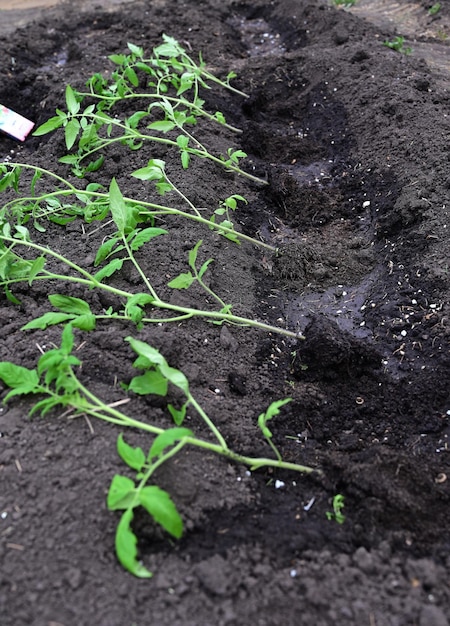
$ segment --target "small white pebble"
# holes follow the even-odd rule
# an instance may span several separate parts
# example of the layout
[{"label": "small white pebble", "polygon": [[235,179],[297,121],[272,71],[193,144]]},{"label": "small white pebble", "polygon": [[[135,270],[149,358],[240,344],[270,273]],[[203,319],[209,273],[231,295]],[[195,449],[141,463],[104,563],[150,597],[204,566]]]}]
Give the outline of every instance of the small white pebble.
[{"label": "small white pebble", "polygon": [[8,514],[6,511],[3,511],[0,515],[0,516],[2,519],[6,519],[6,518]]},{"label": "small white pebble", "polygon": [[295,578],[297,575],[297,570],[293,569],[292,570],[291,568],[290,573],[291,578]]},{"label": "small white pebble", "polygon": [[283,481],[277,480],[275,482],[275,488],[278,489],[282,488],[286,485],[285,484]]},{"label": "small white pebble", "polygon": [[363,208],[368,208],[370,206],[371,202],[369,201],[364,201],[362,205]]},{"label": "small white pebble", "polygon": [[402,330],[400,334],[401,334],[402,337],[406,337],[407,336],[407,332],[406,330]]},{"label": "small white pebble", "polygon": [[411,304],[413,305],[417,305],[417,301],[416,299],[412,299]]}]

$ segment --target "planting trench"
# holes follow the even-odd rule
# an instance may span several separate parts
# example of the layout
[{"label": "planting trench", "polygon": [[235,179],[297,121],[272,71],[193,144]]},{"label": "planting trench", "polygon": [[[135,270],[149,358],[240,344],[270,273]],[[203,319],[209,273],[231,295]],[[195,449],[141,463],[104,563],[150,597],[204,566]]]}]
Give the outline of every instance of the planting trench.
[{"label": "planting trench", "polygon": [[[232,145],[249,153],[243,167],[269,182],[260,186],[199,159],[183,172],[173,150],[145,147],[135,152],[114,147],[101,170],[88,178],[107,184],[114,175],[125,195],[154,199],[152,187],[128,175],[152,158],[165,158],[174,177],[197,206],[217,207],[217,200],[238,192],[250,201],[234,214],[238,229],[279,249],[275,256],[248,244],[237,246],[197,226],[166,220],[171,235],[155,240],[139,261],[173,303],[205,306],[201,292],[171,293],[166,283],[186,268],[187,251],[202,237],[202,260],[213,256],[209,283],[238,313],[303,333],[306,339],[297,341],[251,329],[212,325],[198,319],[174,326],[134,328],[116,322],[76,336],[83,383],[108,402],[125,397],[118,383],[131,380],[133,356],[123,338],[131,333],[156,346],[171,364],[185,372],[194,391],[236,451],[256,455],[271,454],[256,427],[257,416],[275,399],[293,398],[271,425],[284,459],[324,469],[323,479],[275,471],[254,472],[191,449],[159,470],[156,482],[169,490],[184,516],[185,535],[172,543],[142,514],[135,520],[141,559],[155,573],[152,581],[137,581],[119,567],[114,556],[115,514],[106,510],[105,497],[113,473],[124,471],[115,451],[117,431],[108,425],[59,416],[25,419],[31,404],[12,400],[0,413],[1,602],[4,625],[225,625],[329,624],[446,626],[450,612],[449,567],[449,386],[448,319],[449,93],[445,64],[429,66],[415,54],[406,57],[381,45],[393,33],[354,14],[313,2],[130,2],[111,11],[78,12],[76,5],[55,10],[2,41],[0,100],[41,124],[64,104],[65,84],[80,88],[91,74],[111,68],[106,55],[123,52],[130,41],[151,50],[166,32],[203,57],[212,69],[223,76],[232,68],[239,75],[233,84],[250,94],[247,100],[217,89],[204,93],[208,110],[220,109],[243,133],[235,136],[202,125],[202,138],[219,152]],[[16,289],[20,307],[1,299],[0,357],[33,368],[40,352],[60,342],[60,328],[23,332],[22,325],[49,310],[48,294],[56,291],[87,299],[93,308],[106,309],[114,303],[99,293],[37,283]],[[29,138],[23,146],[1,138],[1,157],[54,168],[65,177],[69,171],[57,161],[66,148],[59,132],[50,136]],[[63,229],[50,224],[41,241],[90,266],[103,234],[75,222]],[[137,418],[170,425],[161,400],[132,397],[126,409]],[[448,8],[443,7],[439,22],[416,43],[419,48],[431,42],[445,59],[449,45],[435,34],[449,28]],[[336,494],[345,495],[344,524],[326,518]],[[129,288],[138,284],[134,270],[126,267],[114,284]],[[148,447],[148,437],[131,431],[124,434],[131,443]],[[425,5],[413,6],[423,25],[428,21]],[[188,425],[205,437],[194,414]]]}]

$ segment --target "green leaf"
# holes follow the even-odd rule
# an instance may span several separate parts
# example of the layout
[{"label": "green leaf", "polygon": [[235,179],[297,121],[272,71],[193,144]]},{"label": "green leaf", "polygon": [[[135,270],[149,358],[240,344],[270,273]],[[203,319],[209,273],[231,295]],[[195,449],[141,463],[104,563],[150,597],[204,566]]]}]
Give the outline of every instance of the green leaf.
[{"label": "green leaf", "polygon": [[259,415],[258,420],[258,424],[263,434],[267,439],[271,439],[272,435],[271,431],[267,426],[267,422],[280,413],[279,409],[286,404],[292,401],[292,398],[287,398],[282,400],[272,402],[271,404],[265,412]]},{"label": "green leaf", "polygon": [[110,60],[115,64],[118,65],[123,65],[126,59],[127,59],[126,55],[122,54],[112,54],[114,55],[109,55],[108,58]]},{"label": "green leaf", "polygon": [[178,137],[177,135],[176,141],[177,145],[183,150],[187,149],[189,142],[189,137],[188,137],[185,135],[179,135]]},{"label": "green leaf", "polygon": [[68,86],[67,84],[65,93],[66,103],[68,111],[73,115],[77,114],[80,108],[80,104],[77,100],[74,91],[69,84]]},{"label": "green leaf", "polygon": [[128,389],[139,395],[144,395],[151,394],[166,397],[168,388],[168,380],[157,370],[152,370],[133,378],[130,383]]},{"label": "green leaf", "polygon": [[64,327],[61,338],[61,345],[60,349],[63,354],[68,355],[72,352],[74,344],[74,337],[73,330],[70,324]]},{"label": "green leaf", "polygon": [[154,519],[160,525],[175,538],[181,538],[183,531],[183,522],[174,503],[167,492],[154,485],[144,487],[139,493],[139,499],[140,503]]},{"label": "green leaf", "polygon": [[169,57],[177,57],[179,54],[184,52],[183,48],[179,45],[178,41],[174,38],[163,33],[162,38],[165,43],[160,45],[159,47],[154,50],[155,54],[157,50],[157,54],[162,55],[161,49],[165,51]]},{"label": "green leaf", "polygon": [[176,126],[176,124],[169,120],[163,120],[159,121],[156,121],[152,123],[147,126],[148,129],[160,131],[165,133],[170,131],[174,129]]},{"label": "green leaf", "polygon": [[165,180],[165,172],[164,174],[165,163],[163,160],[157,159],[151,159],[146,167],[138,169],[131,174],[132,176],[141,180]]},{"label": "green leaf", "polygon": [[144,307],[154,301],[154,298],[148,294],[143,293],[139,293],[134,295],[128,299],[125,308],[125,314],[130,317],[135,324],[139,324],[143,318],[144,314]]},{"label": "green leaf", "polygon": [[42,256],[36,259],[33,263],[30,269],[28,277],[28,283],[31,287],[31,285],[35,277],[38,275],[45,265],[46,261],[46,257]]},{"label": "green leaf", "polygon": [[67,322],[73,320],[73,315],[62,313],[49,312],[29,322],[20,329],[23,330],[28,330],[41,329],[45,330],[47,327]]},{"label": "green leaf", "polygon": [[190,156],[188,152],[184,150],[181,153],[181,160],[183,169],[188,169],[190,160]]},{"label": "green leaf", "polygon": [[138,87],[139,85],[139,79],[136,73],[132,67],[128,66],[125,70],[125,74],[127,78],[134,87]]},{"label": "green leaf", "polygon": [[41,136],[53,131],[59,128],[63,125],[65,121],[64,117],[58,115],[51,118],[37,128],[37,129],[32,132],[33,136]]},{"label": "green leaf", "polygon": [[98,170],[103,165],[105,158],[103,155],[94,161],[90,161],[88,165],[85,167],[85,171],[88,172],[94,172]]},{"label": "green leaf", "polygon": [[4,287],[5,294],[7,299],[11,302],[16,305],[20,305],[21,304],[20,300],[16,297],[14,295],[10,290],[8,286],[6,284]]},{"label": "green leaf", "polygon": [[195,280],[191,272],[186,273],[182,273],[168,283],[168,286],[175,289],[188,289]]},{"label": "green leaf", "polygon": [[144,465],[146,460],[145,455],[143,451],[140,447],[133,447],[126,443],[124,439],[122,434],[119,434],[117,441],[117,451],[122,460],[131,468],[137,471],[141,471]]},{"label": "green leaf", "polygon": [[131,528],[131,523],[133,519],[133,514],[132,510],[127,510],[122,516],[117,527],[115,541],[116,554],[119,561],[125,569],[134,575],[141,578],[148,578],[152,577],[152,573],[144,567],[141,563],[137,561],[137,539]]},{"label": "green leaf", "polygon": [[110,255],[115,245],[118,243],[119,239],[118,237],[114,237],[109,239],[99,247],[96,256],[94,263],[94,266],[97,266]]},{"label": "green leaf", "polygon": [[176,409],[173,405],[169,404],[168,405],[167,407],[171,415],[174,422],[177,426],[180,426],[183,422],[186,415],[186,409],[187,411],[188,402],[184,403],[180,409]]},{"label": "green leaf", "polygon": [[100,282],[106,277],[113,275],[116,271],[120,270],[123,264],[124,259],[114,259],[111,261],[94,275],[94,279]]},{"label": "green leaf", "polygon": [[79,121],[75,118],[74,118],[69,121],[65,127],[65,141],[67,149],[70,150],[74,144],[80,130],[80,125]]},{"label": "green leaf", "polygon": [[189,265],[195,272],[197,258],[199,249],[202,244],[202,240],[199,240],[194,247],[194,248],[189,251],[189,255],[188,257],[189,261]]},{"label": "green leaf", "polygon": [[72,320],[71,325],[84,331],[90,331],[96,329],[96,319],[95,315],[91,314],[87,314],[83,315],[79,315]]},{"label": "green leaf", "polygon": [[135,499],[135,484],[130,478],[119,475],[115,475],[112,480],[107,497],[107,506],[109,510],[115,510],[126,509],[132,506]]},{"label": "green leaf", "polygon": [[143,57],[144,53],[144,52],[143,48],[136,45],[132,43],[128,42],[127,45],[128,48],[134,56],[141,58]]},{"label": "green leaf", "polygon": [[53,294],[48,296],[50,303],[56,308],[65,313],[69,313],[77,315],[82,315],[91,314],[91,310],[89,304],[85,301],[79,298],[57,294]]},{"label": "green leaf", "polygon": [[12,391],[9,392],[4,399],[4,403],[11,397],[15,395],[25,395],[34,392],[39,385],[39,377],[36,370],[30,370],[24,367],[8,362],[0,362],[0,378]]},{"label": "green leaf", "polygon": [[130,246],[133,251],[137,251],[140,247],[152,239],[163,234],[167,234],[167,230],[160,228],[150,227],[145,229],[137,231],[131,242],[131,246]]},{"label": "green leaf", "polygon": [[136,129],[139,122],[145,117],[149,115],[148,111],[136,111],[136,112],[132,114],[128,119],[127,117],[126,124],[131,128]]},{"label": "green leaf", "polygon": [[161,455],[166,448],[171,446],[185,437],[192,437],[193,433],[190,429],[184,428],[171,428],[166,430],[155,438],[151,447],[147,459],[150,463],[152,459]]},{"label": "green leaf", "polygon": [[130,343],[131,347],[137,354],[145,359],[154,366],[158,367],[162,375],[168,379],[172,384],[181,389],[187,396],[189,393],[189,383],[187,378],[180,370],[170,367],[164,357],[160,354],[158,350],[139,340],[137,340],[132,337],[127,337],[125,340]]},{"label": "green leaf", "polygon": [[206,271],[210,263],[213,262],[213,259],[207,259],[209,260],[205,261],[198,272],[198,278],[199,276],[200,280]]},{"label": "green leaf", "polygon": [[127,207],[115,178],[111,180],[109,191],[109,197],[110,207],[113,219],[120,233],[124,235],[128,222]]}]

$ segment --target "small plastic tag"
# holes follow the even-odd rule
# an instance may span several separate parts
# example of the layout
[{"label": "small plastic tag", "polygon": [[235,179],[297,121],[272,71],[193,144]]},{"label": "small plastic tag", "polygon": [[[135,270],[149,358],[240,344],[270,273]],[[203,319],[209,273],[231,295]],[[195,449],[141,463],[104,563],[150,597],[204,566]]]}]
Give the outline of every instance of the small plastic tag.
[{"label": "small plastic tag", "polygon": [[35,124],[31,121],[3,105],[0,103],[0,130],[9,135],[21,141],[24,141],[29,133],[31,131]]}]

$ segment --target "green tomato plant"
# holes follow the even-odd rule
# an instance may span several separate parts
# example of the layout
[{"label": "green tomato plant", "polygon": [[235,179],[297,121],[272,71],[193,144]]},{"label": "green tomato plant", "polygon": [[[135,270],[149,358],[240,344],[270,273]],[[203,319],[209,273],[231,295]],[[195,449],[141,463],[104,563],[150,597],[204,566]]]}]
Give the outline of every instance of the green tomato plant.
[{"label": "green tomato plant", "polygon": [[[155,347],[129,336],[126,340],[137,356],[133,367],[143,372],[132,378],[127,390],[141,396],[151,394],[167,398],[171,386],[179,390],[185,397],[180,409],[167,402],[167,408],[176,426],[165,429],[133,418],[118,409],[116,405],[106,403],[95,395],[80,381],[76,371],[83,364],[74,353],[74,326],[68,323],[62,331],[61,345],[42,354],[35,369],[30,369],[5,361],[0,363],[0,378],[10,390],[4,398],[5,403],[13,397],[34,395],[39,398],[30,411],[30,415],[37,413],[44,415],[59,407],[78,415],[97,418],[123,428],[134,428],[155,436],[146,454],[140,447],[132,447],[125,440],[122,433],[118,436],[117,451],[124,463],[135,472],[135,480],[119,473],[113,477],[107,496],[107,504],[110,511],[122,511],[116,531],[115,546],[117,558],[124,568],[139,577],[148,578],[153,574],[137,559],[137,538],[131,526],[135,509],[142,506],[156,523],[175,538],[181,537],[183,530],[182,519],[169,493],[156,485],[148,484],[158,468],[188,445],[212,452],[255,470],[266,467],[276,468],[309,474],[317,470],[307,466],[283,461],[280,454],[271,441],[272,434],[267,429],[266,422],[279,413],[279,409],[290,399],[274,402],[258,420],[262,433],[276,452],[276,458],[254,457],[242,455],[231,450],[214,422],[191,393],[188,380],[182,371],[170,366],[162,354]],[[192,430],[182,426],[188,410],[193,410],[201,419],[213,437],[213,441],[197,437]]]},{"label": "green tomato plant", "polygon": [[[233,304],[226,301],[208,285],[207,273],[214,259],[203,257],[202,238],[189,249],[186,270],[171,278],[163,290],[189,290],[194,284],[205,295],[205,309],[176,304],[161,294],[160,276],[150,277],[140,261],[142,249],[162,237],[170,239],[170,230],[156,225],[162,217],[169,224],[171,219],[188,220],[205,228],[205,236],[215,232],[233,244],[246,242],[274,253],[276,249],[235,229],[232,215],[246,199],[238,193],[218,200],[216,207],[207,211],[194,205],[180,184],[174,184],[166,161],[154,157],[129,175],[143,183],[153,185],[159,197],[177,197],[179,208],[124,196],[115,178],[104,184],[96,181],[77,184],[50,169],[26,163],[7,162],[0,164],[0,190],[7,198],[0,210],[0,286],[11,303],[19,304],[16,287],[43,281],[50,292],[50,285],[74,284],[87,294],[93,290],[107,293],[113,303],[107,310],[95,311],[86,299],[55,292],[47,296],[53,309],[23,325],[25,332],[62,325],[61,345],[42,354],[34,370],[6,361],[0,363],[0,378],[9,390],[5,402],[17,396],[37,396],[30,413],[46,415],[60,407],[72,413],[100,419],[122,428],[135,428],[152,436],[147,450],[129,445],[121,432],[117,440],[117,452],[134,477],[124,474],[113,476],[107,498],[108,509],[120,512],[115,543],[117,558],[128,571],[142,578],[152,575],[138,560],[137,540],[131,524],[137,508],[142,508],[168,533],[178,539],[183,531],[182,519],[169,493],[153,483],[156,470],[188,445],[214,453],[255,470],[266,467],[309,473],[320,470],[283,460],[268,424],[291,399],[276,400],[258,417],[258,426],[274,458],[244,456],[231,450],[213,420],[193,396],[185,374],[169,365],[159,350],[129,335],[126,340],[137,357],[133,365],[141,372],[124,388],[136,396],[156,395],[166,399],[166,407],[175,425],[167,429],[135,419],[97,397],[80,381],[81,363],[74,349],[74,331],[95,331],[97,324],[120,320],[139,330],[146,324],[167,324],[197,318],[213,323],[249,327],[299,340],[302,334],[233,313]],[[98,73],[87,81],[88,92],[79,92],[67,85],[65,95],[67,112],[60,110],[34,133],[39,136],[62,128],[68,153],[60,159],[80,179],[89,172],[91,179],[102,166],[109,146],[117,142],[137,151],[147,141],[177,148],[183,169],[189,168],[192,156],[210,160],[231,172],[264,183],[241,168],[240,161],[247,155],[239,149],[230,148],[225,155],[214,155],[193,135],[192,126],[213,123],[234,134],[240,130],[227,123],[222,113],[206,111],[200,92],[217,85],[243,97],[247,96],[229,83],[236,76],[231,71],[223,81],[209,72],[201,56],[198,63],[172,38],[166,36],[148,59],[141,48],[129,43],[128,54],[110,56],[115,68],[108,80]],[[51,224],[63,228],[75,220],[106,231],[92,262],[83,263],[39,241]],[[200,417],[211,438],[201,438],[183,424],[188,411]],[[132,290],[116,286],[125,265],[133,266],[140,285]],[[146,104],[120,121],[115,112],[115,106],[138,101]],[[174,387],[185,399],[175,407],[168,399]]]}]

